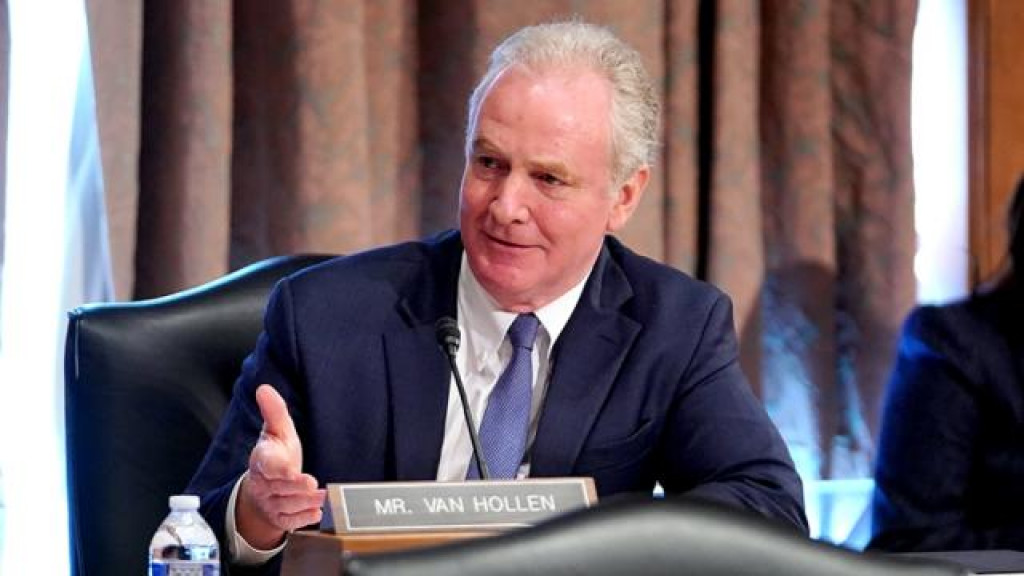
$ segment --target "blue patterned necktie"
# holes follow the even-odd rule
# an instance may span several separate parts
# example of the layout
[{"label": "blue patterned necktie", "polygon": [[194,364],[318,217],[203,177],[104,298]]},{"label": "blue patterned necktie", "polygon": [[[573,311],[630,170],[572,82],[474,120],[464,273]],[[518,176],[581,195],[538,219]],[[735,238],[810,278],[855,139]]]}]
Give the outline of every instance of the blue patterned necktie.
[{"label": "blue patterned necktie", "polygon": [[[533,370],[531,354],[539,324],[538,319],[532,314],[522,314],[517,317],[508,330],[508,337],[513,347],[512,357],[489,396],[486,409],[479,431],[484,460],[493,479],[514,479],[523,457],[527,438],[531,406]],[[467,479],[478,479],[479,473],[474,458],[467,474]]]}]

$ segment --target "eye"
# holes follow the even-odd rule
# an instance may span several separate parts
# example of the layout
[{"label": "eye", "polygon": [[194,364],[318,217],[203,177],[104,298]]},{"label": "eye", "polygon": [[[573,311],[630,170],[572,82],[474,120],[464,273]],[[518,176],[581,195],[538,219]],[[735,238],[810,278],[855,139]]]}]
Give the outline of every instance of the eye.
[{"label": "eye", "polygon": [[485,155],[480,155],[476,157],[476,164],[482,168],[486,170],[497,170],[501,168],[501,165],[498,159],[494,157]]},{"label": "eye", "polygon": [[507,163],[499,157],[485,154],[477,154],[472,161],[474,177],[484,180],[490,180],[503,177],[508,168]]},{"label": "eye", "polygon": [[541,173],[535,176],[535,178],[540,181],[544,184],[548,186],[561,186],[565,185],[565,181],[558,177],[552,174],[548,173]]}]

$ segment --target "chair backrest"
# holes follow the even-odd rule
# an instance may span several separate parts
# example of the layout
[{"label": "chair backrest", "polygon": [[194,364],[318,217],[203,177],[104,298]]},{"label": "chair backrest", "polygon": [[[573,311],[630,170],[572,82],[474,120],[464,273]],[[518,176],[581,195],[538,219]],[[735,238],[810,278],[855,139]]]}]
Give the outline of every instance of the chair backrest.
[{"label": "chair backrest", "polygon": [[950,564],[859,553],[815,540],[759,518],[704,502],[683,500],[655,501],[648,500],[612,502],[555,519],[534,527],[489,538],[460,542],[442,547],[376,555],[357,556],[345,559],[346,576],[438,576],[452,574],[463,576],[577,575],[606,576],[618,575],[659,576],[698,574],[705,576],[868,576],[938,576],[967,574],[963,569]]},{"label": "chair backrest", "polygon": [[79,576],[144,575],[149,540],[168,510],[168,497],[183,490],[203,457],[229,401],[242,361],[256,344],[269,291],[281,277],[329,258],[325,255],[295,255],[261,261],[208,284],[162,298],[138,302],[91,304],[70,311],[65,353],[65,412],[72,574]]}]

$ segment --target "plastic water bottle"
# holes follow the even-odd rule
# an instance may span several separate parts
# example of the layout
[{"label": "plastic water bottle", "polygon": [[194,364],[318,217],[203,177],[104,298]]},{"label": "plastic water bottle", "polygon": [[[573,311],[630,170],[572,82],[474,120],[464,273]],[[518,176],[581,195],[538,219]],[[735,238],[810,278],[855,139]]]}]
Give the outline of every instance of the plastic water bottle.
[{"label": "plastic water bottle", "polygon": [[220,570],[218,541],[212,530],[199,513],[199,497],[191,495],[176,495],[169,498],[170,512],[158,528],[151,541],[149,553],[149,576],[219,576]]}]

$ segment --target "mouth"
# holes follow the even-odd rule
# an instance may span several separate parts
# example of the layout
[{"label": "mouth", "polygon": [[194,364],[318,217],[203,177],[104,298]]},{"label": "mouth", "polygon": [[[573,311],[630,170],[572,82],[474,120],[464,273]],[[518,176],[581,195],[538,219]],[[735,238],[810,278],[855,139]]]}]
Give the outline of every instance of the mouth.
[{"label": "mouth", "polygon": [[523,250],[532,247],[529,245],[513,242],[485,233],[485,235],[490,242],[500,247],[515,250]]}]

